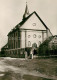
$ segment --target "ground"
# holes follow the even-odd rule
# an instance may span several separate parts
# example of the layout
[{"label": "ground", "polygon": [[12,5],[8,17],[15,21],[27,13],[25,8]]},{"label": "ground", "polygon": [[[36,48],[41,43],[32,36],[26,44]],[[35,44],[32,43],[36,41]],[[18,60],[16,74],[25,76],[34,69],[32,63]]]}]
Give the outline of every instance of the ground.
[{"label": "ground", "polygon": [[0,80],[57,80],[57,59],[55,58],[40,59],[28,59],[14,58],[7,57],[3,58],[1,56],[0,61]]}]

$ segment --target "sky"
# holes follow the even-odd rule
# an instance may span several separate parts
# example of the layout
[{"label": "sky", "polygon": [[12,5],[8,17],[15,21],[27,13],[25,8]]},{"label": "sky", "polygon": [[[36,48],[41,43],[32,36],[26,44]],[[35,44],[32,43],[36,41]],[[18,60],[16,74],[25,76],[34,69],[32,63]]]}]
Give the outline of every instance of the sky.
[{"label": "sky", "polygon": [[17,25],[22,19],[23,15],[25,11],[26,3],[26,1],[28,6],[29,12],[29,13],[33,13],[31,12],[36,11],[38,14],[48,27],[52,33],[53,35],[57,35],[57,0],[0,0],[0,48],[6,44],[8,40],[8,36],[7,35],[11,29],[15,27],[15,25]]}]

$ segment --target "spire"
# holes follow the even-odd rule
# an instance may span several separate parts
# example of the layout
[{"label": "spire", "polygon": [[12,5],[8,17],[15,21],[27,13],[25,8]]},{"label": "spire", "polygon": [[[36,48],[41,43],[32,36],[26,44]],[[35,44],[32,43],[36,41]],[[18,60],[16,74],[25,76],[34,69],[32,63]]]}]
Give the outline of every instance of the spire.
[{"label": "spire", "polygon": [[26,1],[26,6],[25,11],[23,17],[24,20],[29,14],[29,12],[27,3]]},{"label": "spire", "polygon": [[28,11],[27,1],[26,3],[25,14],[29,15],[29,9]]}]

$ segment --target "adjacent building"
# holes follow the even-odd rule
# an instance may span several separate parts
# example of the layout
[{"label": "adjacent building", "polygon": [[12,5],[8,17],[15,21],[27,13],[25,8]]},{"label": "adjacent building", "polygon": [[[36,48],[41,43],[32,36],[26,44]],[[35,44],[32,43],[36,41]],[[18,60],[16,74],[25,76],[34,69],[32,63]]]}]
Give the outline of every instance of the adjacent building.
[{"label": "adjacent building", "polygon": [[54,35],[52,39],[49,43],[50,50],[52,50],[57,49],[57,35],[55,35],[55,37]]}]

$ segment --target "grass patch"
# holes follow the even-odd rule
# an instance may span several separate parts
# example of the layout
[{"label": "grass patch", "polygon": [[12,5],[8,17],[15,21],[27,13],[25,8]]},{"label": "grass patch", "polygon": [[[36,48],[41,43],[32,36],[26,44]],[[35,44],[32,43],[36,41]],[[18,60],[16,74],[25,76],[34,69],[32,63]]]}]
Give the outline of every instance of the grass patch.
[{"label": "grass patch", "polygon": [[22,77],[26,80],[51,80],[53,79],[49,79],[40,77],[29,75],[24,75],[24,77]]}]

